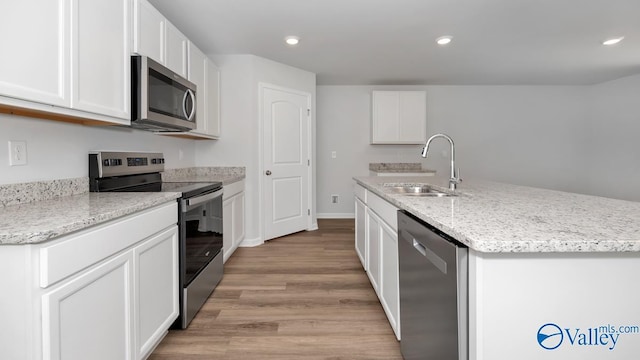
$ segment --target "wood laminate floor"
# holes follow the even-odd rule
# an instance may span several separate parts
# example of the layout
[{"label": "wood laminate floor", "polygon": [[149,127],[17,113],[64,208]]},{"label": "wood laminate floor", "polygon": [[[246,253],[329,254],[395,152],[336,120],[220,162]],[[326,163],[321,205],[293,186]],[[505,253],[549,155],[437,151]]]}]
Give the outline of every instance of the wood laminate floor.
[{"label": "wood laminate floor", "polygon": [[265,359],[370,359],[401,360],[400,347],[354,250],[354,220],[319,220],[319,230],[299,233],[272,240],[259,247],[238,249],[225,265],[225,274],[222,281],[186,330],[172,330],[152,354],[149,360],[182,359],[250,359],[254,360]]}]

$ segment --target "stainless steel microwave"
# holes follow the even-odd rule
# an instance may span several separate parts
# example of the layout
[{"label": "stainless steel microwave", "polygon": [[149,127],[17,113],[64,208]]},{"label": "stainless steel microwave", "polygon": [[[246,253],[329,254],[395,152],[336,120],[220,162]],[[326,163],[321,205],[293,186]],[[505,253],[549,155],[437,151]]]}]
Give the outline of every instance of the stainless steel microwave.
[{"label": "stainless steel microwave", "polygon": [[132,72],[132,99],[131,103],[132,109],[131,127],[154,131],[186,131],[196,128],[196,85],[148,57],[135,55],[131,57]]}]

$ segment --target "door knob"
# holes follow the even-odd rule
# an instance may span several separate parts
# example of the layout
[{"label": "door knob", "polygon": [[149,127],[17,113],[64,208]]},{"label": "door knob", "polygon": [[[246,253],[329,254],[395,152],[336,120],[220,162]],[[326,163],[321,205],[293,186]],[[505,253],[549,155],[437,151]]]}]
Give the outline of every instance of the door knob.
[{"label": "door knob", "polygon": [[264,173],[268,176],[269,176],[273,173],[269,170],[268,170]]}]

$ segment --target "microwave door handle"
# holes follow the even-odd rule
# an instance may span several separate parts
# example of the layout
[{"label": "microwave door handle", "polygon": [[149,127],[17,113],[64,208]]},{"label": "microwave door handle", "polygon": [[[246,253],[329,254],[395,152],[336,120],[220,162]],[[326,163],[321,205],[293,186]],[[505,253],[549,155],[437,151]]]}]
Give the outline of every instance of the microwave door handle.
[{"label": "microwave door handle", "polygon": [[[189,89],[187,89],[183,97],[183,112],[186,119],[190,121],[192,120],[195,114],[196,107],[195,98],[195,94]],[[188,95],[191,99],[192,105],[191,111],[188,113],[186,108],[187,104],[187,97]]]}]

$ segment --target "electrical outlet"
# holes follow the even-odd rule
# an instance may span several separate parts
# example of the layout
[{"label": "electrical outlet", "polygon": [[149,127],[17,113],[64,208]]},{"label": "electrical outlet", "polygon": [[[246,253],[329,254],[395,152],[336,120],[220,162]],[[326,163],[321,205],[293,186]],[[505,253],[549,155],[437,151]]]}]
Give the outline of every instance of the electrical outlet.
[{"label": "electrical outlet", "polygon": [[25,165],[27,164],[27,146],[25,141],[8,141],[9,151],[9,160],[10,166]]},{"label": "electrical outlet", "polygon": [[338,203],[339,201],[339,195],[335,194],[332,194],[331,197],[331,202],[334,203]]}]

